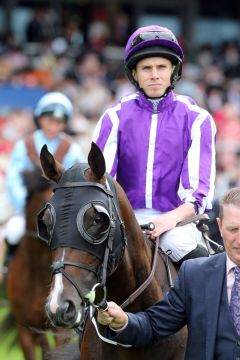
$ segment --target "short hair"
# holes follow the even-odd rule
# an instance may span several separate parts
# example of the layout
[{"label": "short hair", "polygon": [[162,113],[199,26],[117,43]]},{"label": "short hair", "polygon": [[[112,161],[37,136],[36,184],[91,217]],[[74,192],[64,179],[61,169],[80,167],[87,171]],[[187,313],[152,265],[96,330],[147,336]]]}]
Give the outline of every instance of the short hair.
[{"label": "short hair", "polygon": [[224,206],[231,205],[233,205],[237,207],[240,207],[240,187],[234,187],[227,191],[222,198],[219,203],[219,218],[222,219],[223,217],[223,212]]}]

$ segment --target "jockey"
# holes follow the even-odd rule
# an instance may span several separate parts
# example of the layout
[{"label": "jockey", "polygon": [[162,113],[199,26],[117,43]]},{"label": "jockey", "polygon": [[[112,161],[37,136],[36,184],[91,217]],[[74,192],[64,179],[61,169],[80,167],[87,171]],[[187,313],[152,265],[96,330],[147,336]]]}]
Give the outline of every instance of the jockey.
[{"label": "jockey", "polygon": [[42,146],[46,144],[51,153],[55,154],[56,158],[66,169],[78,162],[82,162],[87,161],[80,146],[71,139],[64,131],[73,113],[73,107],[71,101],[63,94],[59,92],[51,92],[44,95],[37,103],[34,113],[34,119],[37,129],[25,138],[20,140],[16,143],[11,155],[6,180],[9,194],[14,210],[14,216],[12,216],[6,225],[5,232],[5,238],[10,245],[17,245],[25,231],[25,217],[24,213],[25,209],[27,191],[23,181],[22,173],[27,170],[31,170],[36,165],[40,166],[40,161],[39,156]]},{"label": "jockey", "polygon": [[181,76],[184,53],[175,36],[168,28],[152,25],[137,29],[130,37],[126,45],[124,58],[126,74],[131,82],[136,88],[136,92],[122,98],[120,102],[105,112],[97,124],[93,136],[93,140],[102,149],[106,162],[107,170],[123,187],[134,210],[139,223],[153,222],[156,228],[149,233],[154,237],[161,235],[160,244],[162,250],[170,254],[171,259],[180,264],[184,259],[204,256],[208,256],[201,234],[193,223],[179,227],[175,227],[179,222],[190,218],[195,214],[203,214],[211,209],[214,190],[215,172],[215,138],[216,128],[212,117],[206,110],[198,106],[194,100],[187,96],[176,94],[173,90]]}]

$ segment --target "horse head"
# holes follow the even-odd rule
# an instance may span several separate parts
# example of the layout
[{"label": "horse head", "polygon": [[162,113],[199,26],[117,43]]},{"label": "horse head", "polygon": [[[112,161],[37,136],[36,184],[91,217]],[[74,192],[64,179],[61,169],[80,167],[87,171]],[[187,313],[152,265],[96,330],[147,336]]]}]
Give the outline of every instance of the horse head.
[{"label": "horse head", "polygon": [[49,318],[55,326],[66,327],[76,327],[83,323],[86,307],[90,304],[97,307],[106,299],[106,278],[112,274],[118,266],[122,259],[126,242],[124,225],[120,215],[118,199],[113,179],[105,173],[105,162],[102,152],[93,142],[88,157],[88,164],[78,164],[66,170],[56,161],[45,145],[42,149],[40,157],[44,175],[55,183],[53,195],[50,200],[38,215],[38,227],[39,237],[47,243],[51,251],[53,262],[51,267],[52,275],[51,290],[46,303],[46,311]]}]

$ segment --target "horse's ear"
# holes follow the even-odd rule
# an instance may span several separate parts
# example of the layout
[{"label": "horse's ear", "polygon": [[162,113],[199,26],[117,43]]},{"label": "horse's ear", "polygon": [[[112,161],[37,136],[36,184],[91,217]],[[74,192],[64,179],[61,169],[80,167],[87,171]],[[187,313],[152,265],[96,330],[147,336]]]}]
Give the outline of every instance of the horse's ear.
[{"label": "horse's ear", "polygon": [[92,172],[98,181],[99,180],[104,176],[106,169],[105,160],[102,152],[98,146],[93,142],[92,141],[90,151],[88,155],[88,162]]},{"label": "horse's ear", "polygon": [[43,171],[46,177],[50,180],[57,182],[64,171],[65,170],[63,166],[57,161],[54,159],[53,155],[49,152],[46,143],[42,148],[40,154],[40,160]]}]

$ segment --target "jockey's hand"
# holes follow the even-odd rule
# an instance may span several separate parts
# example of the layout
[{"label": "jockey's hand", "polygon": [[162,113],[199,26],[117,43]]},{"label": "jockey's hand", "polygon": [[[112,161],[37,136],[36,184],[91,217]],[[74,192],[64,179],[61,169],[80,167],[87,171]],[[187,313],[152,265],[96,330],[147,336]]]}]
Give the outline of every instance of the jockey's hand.
[{"label": "jockey's hand", "polygon": [[174,228],[177,224],[179,222],[179,218],[175,213],[170,211],[164,214],[162,214],[150,221],[155,224],[155,229],[151,231],[149,231],[150,236],[155,238],[155,237],[159,236],[165,232]]},{"label": "jockey's hand", "polygon": [[113,302],[108,302],[108,306],[106,310],[100,310],[98,313],[97,320],[100,324],[109,326],[113,329],[115,330],[119,330],[120,329],[126,325],[128,321],[128,317],[126,313],[122,310],[120,306]]}]

